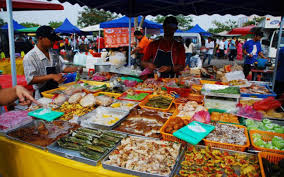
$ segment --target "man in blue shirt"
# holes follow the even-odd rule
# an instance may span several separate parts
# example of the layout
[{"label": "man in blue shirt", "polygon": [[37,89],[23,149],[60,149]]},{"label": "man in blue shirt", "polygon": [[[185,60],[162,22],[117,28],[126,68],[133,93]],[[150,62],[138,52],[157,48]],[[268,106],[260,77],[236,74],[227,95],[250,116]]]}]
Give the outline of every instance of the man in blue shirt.
[{"label": "man in blue shirt", "polygon": [[229,57],[229,61],[233,61],[236,56],[237,56],[236,41],[236,37],[233,37],[233,38],[230,43],[229,47],[230,51]]},{"label": "man in blue shirt", "polygon": [[243,71],[245,75],[246,78],[251,70],[253,64],[257,61],[257,57],[259,56],[262,58],[267,58],[263,55],[261,47],[260,40],[263,36],[262,32],[258,31],[254,33],[254,36],[253,40],[250,40],[246,42],[243,46],[243,52],[246,57],[245,59]]}]

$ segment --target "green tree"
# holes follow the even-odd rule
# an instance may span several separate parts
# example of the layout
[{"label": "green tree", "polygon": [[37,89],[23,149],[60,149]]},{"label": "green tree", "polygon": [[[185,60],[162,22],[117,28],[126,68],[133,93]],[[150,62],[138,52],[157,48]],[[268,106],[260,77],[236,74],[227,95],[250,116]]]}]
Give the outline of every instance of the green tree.
[{"label": "green tree", "polygon": [[57,28],[63,24],[63,22],[57,21],[51,21],[47,24],[50,24],[48,25],[55,29],[56,28]]},{"label": "green tree", "polygon": [[114,14],[110,12],[102,10],[100,10],[93,8],[88,8],[86,7],[82,10],[84,11],[79,12],[78,23],[77,21],[78,26],[83,27],[85,27],[98,24],[102,22],[108,21],[118,17]]},{"label": "green tree", "polygon": [[247,21],[247,22],[243,24],[243,27],[252,25],[256,25],[260,22],[266,18],[264,17],[254,17],[253,20]]},{"label": "green tree", "polygon": [[28,28],[33,27],[39,27],[40,25],[36,23],[26,22],[22,23],[20,23],[21,25]]},{"label": "green tree", "polygon": [[2,26],[6,24],[6,23],[1,17],[0,19],[0,26]]},{"label": "green tree", "polygon": [[220,22],[215,20],[214,19],[213,24],[215,26],[214,28],[210,28],[209,27],[208,32],[213,33],[219,33],[225,31],[231,31],[232,29],[237,27],[237,22],[232,20],[228,20],[223,23],[224,22]]},{"label": "green tree", "polygon": [[[176,15],[178,16],[174,16],[176,17],[179,24],[179,26],[178,24],[179,29],[183,30],[187,30],[193,27],[191,24],[192,22],[192,17],[188,16],[180,15]],[[158,23],[163,23],[165,19],[168,16],[166,16],[159,15],[155,17],[154,21]]]}]

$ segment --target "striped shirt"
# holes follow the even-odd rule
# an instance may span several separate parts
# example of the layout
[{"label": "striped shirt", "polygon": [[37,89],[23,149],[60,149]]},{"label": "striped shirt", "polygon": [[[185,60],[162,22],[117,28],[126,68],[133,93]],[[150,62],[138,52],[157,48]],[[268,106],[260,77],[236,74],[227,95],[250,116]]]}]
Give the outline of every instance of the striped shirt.
[{"label": "striped shirt", "polygon": [[[54,67],[55,65],[57,73],[61,73],[65,68],[66,67],[63,63],[62,61],[63,61],[62,57],[60,56],[55,52],[51,50],[49,50],[50,61],[44,54],[35,44],[35,47],[24,56],[23,62],[25,77],[28,84],[32,81],[34,76],[42,76],[47,75],[46,71],[46,67]],[[39,90],[39,89],[43,87],[46,82],[42,83],[36,84],[33,84],[33,87],[36,92],[35,97],[38,98],[40,97]]]}]

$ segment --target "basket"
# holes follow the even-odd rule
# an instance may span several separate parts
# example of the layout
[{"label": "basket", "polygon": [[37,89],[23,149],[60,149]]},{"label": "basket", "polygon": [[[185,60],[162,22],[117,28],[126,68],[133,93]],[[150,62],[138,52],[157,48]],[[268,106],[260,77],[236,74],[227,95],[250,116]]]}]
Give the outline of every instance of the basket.
[{"label": "basket", "polygon": [[204,80],[200,80],[200,82],[202,85],[207,84],[216,84],[216,81]]},{"label": "basket", "polygon": [[262,158],[266,159],[267,160],[272,163],[280,163],[278,162],[284,158],[284,155],[274,153],[266,152],[259,152],[258,154],[258,158],[260,166],[261,172],[262,177],[266,177],[263,165]]},{"label": "basket", "polygon": [[237,127],[240,128],[244,128],[245,130],[245,132],[244,132],[247,139],[247,141],[246,145],[239,145],[224,143],[217,142],[204,139],[203,140],[205,145],[208,146],[231,150],[244,152],[250,145],[249,138],[248,134],[247,129],[245,126],[237,125],[232,124],[232,125]]},{"label": "basket", "polygon": [[65,90],[65,88],[55,88],[57,89],[53,89],[46,91],[40,93],[44,96],[42,97],[50,98],[50,99],[54,98],[55,94],[52,93],[58,90]]},{"label": "basket", "polygon": [[144,99],[140,100],[134,100],[123,98],[126,97],[128,93],[126,92],[122,93],[118,98],[119,100],[132,101],[137,102],[141,102],[146,99],[149,95],[153,93],[152,91],[143,91],[135,90],[135,93],[139,94],[142,93],[148,93],[148,94]]},{"label": "basket", "polygon": [[[171,120],[175,119],[175,117],[170,117],[161,128],[160,131],[160,132],[162,136],[163,140],[175,142],[179,142],[183,144],[186,144],[186,142],[178,138],[177,138],[171,134],[165,132],[165,130]],[[183,118],[181,119],[186,119],[184,118]],[[190,120],[189,118],[188,120]]]},{"label": "basket", "polygon": [[[187,98],[186,96],[185,98],[189,101],[195,101],[199,104],[203,104],[204,96],[205,95],[192,94],[188,94]],[[179,102],[178,99],[178,98],[174,100],[175,105],[176,104],[181,104],[185,102]]]},{"label": "basket", "polygon": [[[100,85],[104,85],[105,84],[108,88],[110,85],[111,84],[104,82],[92,81],[84,80],[80,80],[81,82],[86,83],[90,85],[94,85],[99,86]],[[77,82],[69,82],[71,83],[64,84],[58,87],[60,88],[64,88],[65,89],[70,86],[77,84]]]},{"label": "basket", "polygon": [[121,94],[117,93],[105,92],[98,92],[93,94],[95,95],[93,96],[97,96],[101,94],[111,97],[114,97],[116,100],[119,96],[120,97]]},{"label": "basket", "polygon": [[275,133],[266,131],[254,130],[250,130],[249,132],[250,136],[251,144],[255,150],[270,152],[279,153],[284,154],[284,151],[274,149],[270,149],[262,147],[256,146],[253,141],[253,134],[257,134],[256,133],[261,135],[262,136],[262,140],[268,142],[266,141],[271,141],[274,136],[278,136],[283,138],[284,140],[284,134],[279,133]]},{"label": "basket", "polygon": [[169,111],[173,103],[173,99],[174,101],[173,97],[169,96],[170,95],[163,95],[163,97],[166,97],[172,99],[172,100],[168,108],[164,109],[152,107],[146,106],[146,104],[149,100],[150,99],[154,97],[161,96],[159,95],[148,95],[143,101],[139,103],[139,105],[141,108],[148,109],[159,110],[157,111],[167,112]]},{"label": "basket", "polygon": [[170,94],[172,92],[176,92],[179,96],[184,97],[188,97],[192,90],[191,88],[179,88],[169,87],[165,86],[165,89],[166,87],[168,93]]}]

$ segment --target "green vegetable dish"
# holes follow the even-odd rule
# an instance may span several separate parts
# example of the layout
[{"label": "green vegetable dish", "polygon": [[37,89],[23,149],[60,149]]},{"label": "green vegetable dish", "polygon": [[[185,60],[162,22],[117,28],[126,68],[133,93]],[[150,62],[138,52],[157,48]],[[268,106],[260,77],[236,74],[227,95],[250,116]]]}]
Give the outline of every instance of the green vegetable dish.
[{"label": "green vegetable dish", "polygon": [[98,130],[85,128],[79,128],[79,129],[73,132],[67,136],[60,139],[57,143],[60,147],[67,149],[78,151],[80,151],[80,154],[85,157],[96,161],[100,159],[103,155],[111,150],[124,137],[124,135],[122,135],[114,133],[107,131]]},{"label": "green vegetable dish", "polygon": [[172,101],[173,100],[167,97],[161,96],[157,96],[155,97],[150,98],[146,104],[145,105],[145,106],[157,108],[163,109],[167,109],[170,105]]},{"label": "green vegetable dish", "polygon": [[259,147],[263,147],[263,148],[279,150],[284,151],[284,139],[282,137],[274,136],[271,141],[263,141],[262,136],[259,134],[256,133],[252,135],[254,144]]},{"label": "green vegetable dish", "polygon": [[278,133],[284,133],[284,126],[282,126],[278,124],[274,123],[269,119],[264,119],[261,121],[256,121],[251,119],[247,119],[245,122],[246,126],[247,126],[248,130],[257,130],[268,131]]},{"label": "green vegetable dish", "polygon": [[216,93],[231,94],[240,94],[240,91],[238,87],[228,87],[224,89],[212,90],[211,91],[212,93]]}]

